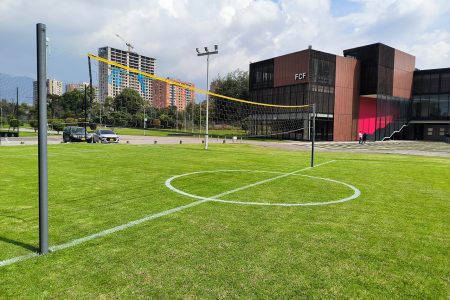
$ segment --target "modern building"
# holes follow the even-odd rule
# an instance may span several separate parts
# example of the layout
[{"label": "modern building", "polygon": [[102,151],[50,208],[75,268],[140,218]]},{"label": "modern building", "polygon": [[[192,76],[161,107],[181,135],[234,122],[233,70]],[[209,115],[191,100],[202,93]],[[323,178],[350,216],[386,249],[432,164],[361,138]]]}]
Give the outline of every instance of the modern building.
[{"label": "modern building", "polygon": [[[89,90],[89,83],[85,82],[81,82],[83,83],[72,83],[66,84],[65,92],[69,92],[75,90],[77,90],[81,92],[84,92],[85,88],[88,88]],[[99,94],[99,90],[98,86],[93,86],[94,93],[95,95],[95,99],[93,100],[98,100]]]},{"label": "modern building", "polygon": [[[55,95],[62,96],[63,92],[63,82],[55,79],[47,79],[46,82],[47,90],[47,94],[50,95]],[[33,81],[33,105],[37,107],[38,96],[37,85],[37,81]]]},{"label": "modern building", "polygon": [[[153,106],[159,108],[177,107],[178,110],[185,110],[188,104],[195,100],[195,92],[191,90],[172,84],[167,83],[163,81],[153,81]],[[173,79],[171,80],[190,87],[194,87],[194,84]]]},{"label": "modern building", "polygon": [[[273,104],[293,105],[316,104],[316,140],[350,141],[357,139],[359,132],[365,132],[370,140],[382,140],[392,138],[431,139],[443,139],[445,133],[450,131],[449,97],[450,75],[450,68],[444,69],[419,71],[415,69],[415,57],[409,54],[380,43],[344,50],[343,56],[331,54],[309,48],[305,50],[250,64],[250,97],[252,101]],[[307,130],[297,130],[277,137],[298,140],[306,140],[310,138]],[[306,122],[304,128],[310,126]]]},{"label": "modern building", "polygon": [[[122,69],[109,65],[105,63],[99,62],[99,98],[102,103],[108,96],[114,97],[120,93],[125,88],[131,88],[139,92],[140,94],[147,103],[151,104],[152,100],[152,80],[148,77],[126,71]],[[145,56],[129,51],[125,51],[109,47],[103,47],[98,49],[98,55],[103,58],[140,71],[151,74],[154,74],[155,70],[155,58]]]},{"label": "modern building", "polygon": [[84,82],[80,83],[72,83],[66,84],[66,87],[65,92],[69,92],[74,90],[83,91],[84,91],[85,87],[88,87],[90,83]]}]

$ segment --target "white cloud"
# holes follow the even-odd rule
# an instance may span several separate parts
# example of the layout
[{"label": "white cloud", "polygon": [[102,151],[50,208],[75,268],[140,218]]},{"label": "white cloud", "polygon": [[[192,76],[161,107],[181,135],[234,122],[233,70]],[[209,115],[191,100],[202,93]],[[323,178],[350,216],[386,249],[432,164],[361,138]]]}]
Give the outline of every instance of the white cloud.
[{"label": "white cloud", "polygon": [[195,47],[219,45],[219,54],[211,57],[210,71],[213,76],[219,73],[223,75],[237,68],[247,69],[250,61],[255,61],[304,49],[311,44],[315,49],[342,55],[342,50],[375,42],[381,42],[416,55],[418,68],[450,67],[450,42],[448,22],[450,15],[449,1],[441,0],[430,1],[420,0],[357,0],[358,9],[339,17],[334,17],[329,0],[292,0],[280,1],[258,0],[231,0],[213,1],[191,0],[103,0],[93,1],[87,0],[69,1],[47,0],[0,0],[0,38],[2,42],[0,49],[0,72],[12,74],[35,76],[35,23],[40,22],[46,23],[52,43],[52,54],[49,60],[49,74],[67,81],[85,81],[87,76],[86,63],[86,52],[96,52],[98,47],[108,45],[125,49],[125,44],[114,35],[118,33],[133,44],[136,52],[157,58],[156,74],[194,82],[201,87],[205,87],[205,60],[195,55]]}]

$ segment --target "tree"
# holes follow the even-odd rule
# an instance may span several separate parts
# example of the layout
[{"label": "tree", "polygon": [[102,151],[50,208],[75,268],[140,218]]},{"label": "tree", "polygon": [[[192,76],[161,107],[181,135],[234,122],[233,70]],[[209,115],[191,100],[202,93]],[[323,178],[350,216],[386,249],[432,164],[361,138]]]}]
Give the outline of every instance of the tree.
[{"label": "tree", "polygon": [[161,114],[159,117],[160,123],[164,125],[162,126],[168,127],[168,122],[170,118],[169,117],[167,114]]},{"label": "tree", "polygon": [[248,71],[243,71],[238,69],[234,71],[227,74],[225,78],[221,78],[220,76],[212,81],[211,85],[211,89],[214,93],[245,100],[249,100],[249,75]]},{"label": "tree", "polygon": [[37,132],[38,126],[38,121],[34,119],[33,119],[29,121],[30,125],[34,130],[36,132]]},{"label": "tree", "polygon": [[[222,95],[245,100],[249,99],[249,73],[238,69],[230,73],[224,78],[219,77],[212,81],[211,85],[213,92]],[[241,103],[217,97],[212,97],[210,112],[211,114],[211,119],[219,123],[241,123],[241,121],[247,118],[250,112],[249,107]]]},{"label": "tree", "polygon": [[60,119],[52,119],[51,122],[52,127],[53,125],[53,130],[57,131],[58,135],[59,133],[59,132],[63,130],[65,126],[64,125],[64,120]]},{"label": "tree", "polygon": [[105,98],[103,105],[103,111],[105,115],[106,115],[113,110],[114,106],[114,98],[110,96],[109,96]]},{"label": "tree", "polygon": [[124,111],[132,115],[143,109],[144,101],[140,95],[135,89],[126,88],[114,98],[114,107],[115,111]]},{"label": "tree", "polygon": [[62,117],[64,113],[64,110],[61,99],[62,101],[63,96],[53,95],[54,94],[49,94],[47,97],[48,102],[49,116],[50,118],[61,117]]},{"label": "tree", "polygon": [[[67,118],[67,116],[72,116],[79,117],[80,113],[84,111],[84,93],[78,90],[71,90],[73,91],[66,92],[62,97],[62,105]],[[88,107],[89,105],[89,100],[88,102]]]},{"label": "tree", "polygon": [[19,120],[14,118],[10,118],[8,121],[10,129],[12,126],[13,130],[19,127]]}]

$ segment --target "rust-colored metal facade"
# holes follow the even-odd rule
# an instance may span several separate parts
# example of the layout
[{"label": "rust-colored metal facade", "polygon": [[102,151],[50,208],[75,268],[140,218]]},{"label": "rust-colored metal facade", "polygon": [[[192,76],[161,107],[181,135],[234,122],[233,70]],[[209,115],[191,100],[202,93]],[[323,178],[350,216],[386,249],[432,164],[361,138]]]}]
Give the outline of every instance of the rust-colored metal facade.
[{"label": "rust-colored metal facade", "polygon": [[[441,123],[450,119],[450,102],[447,89],[450,84],[450,69],[429,70],[419,71],[415,70],[415,56],[380,43],[343,50],[343,57],[311,49],[305,50],[250,64],[250,99],[259,102],[288,105],[317,104],[317,140],[351,141],[357,139],[359,131],[367,133],[369,140],[381,140],[398,136],[398,132],[402,131],[412,118],[424,122],[431,119]],[[300,132],[278,138],[306,140],[309,136]],[[420,138],[419,134],[409,133],[409,138]],[[446,131],[441,128],[439,134]],[[415,101],[412,106],[412,100],[414,96]]]},{"label": "rust-colored metal facade", "polygon": [[413,76],[415,68],[415,57],[409,54],[396,49],[395,48],[394,57],[394,62],[393,85],[393,91],[392,95],[395,97],[399,97],[408,99],[412,99],[412,94]]},{"label": "rust-colored metal facade", "polygon": [[358,60],[344,57],[336,56],[336,69],[335,92],[334,119],[334,131],[333,136],[335,141],[343,141],[354,140],[357,138],[359,99],[359,80],[360,64]]},{"label": "rust-colored metal facade", "polygon": [[[278,87],[291,85],[309,83],[309,78],[310,52],[312,52],[308,49],[294,53],[285,55],[274,58],[274,75],[273,86]],[[304,73],[307,75],[303,78],[299,79],[299,76],[295,76],[295,74],[302,74]]]}]

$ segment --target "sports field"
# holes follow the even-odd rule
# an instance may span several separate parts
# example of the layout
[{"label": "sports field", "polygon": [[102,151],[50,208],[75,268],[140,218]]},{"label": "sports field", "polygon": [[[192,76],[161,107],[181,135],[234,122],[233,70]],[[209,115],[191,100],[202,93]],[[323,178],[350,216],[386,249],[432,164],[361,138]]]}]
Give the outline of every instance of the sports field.
[{"label": "sports field", "polygon": [[38,245],[38,209],[37,146],[0,147],[0,298],[282,298],[393,298],[448,299],[450,287],[450,159],[400,155],[317,152],[315,168],[309,168],[310,153],[245,145],[211,145],[207,152],[198,145],[133,145],[63,144],[49,146],[49,214],[51,254],[39,257],[34,255]]}]

